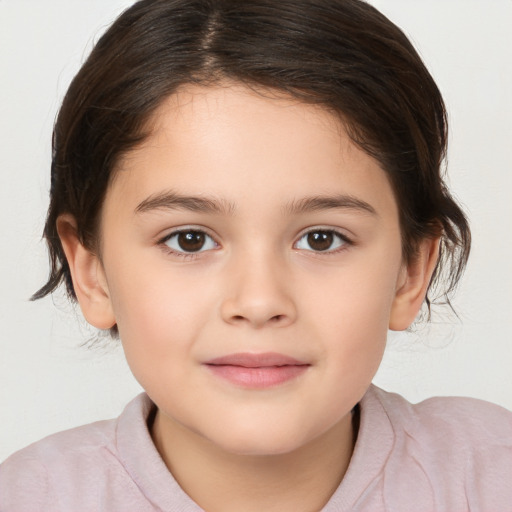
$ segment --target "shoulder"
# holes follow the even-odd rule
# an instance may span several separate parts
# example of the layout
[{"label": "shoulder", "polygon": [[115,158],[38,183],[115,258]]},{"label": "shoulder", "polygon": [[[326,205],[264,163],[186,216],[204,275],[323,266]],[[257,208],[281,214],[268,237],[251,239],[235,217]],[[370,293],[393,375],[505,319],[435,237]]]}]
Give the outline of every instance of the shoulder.
[{"label": "shoulder", "polygon": [[58,499],[55,495],[56,487],[54,482],[59,482],[59,488],[64,489],[75,477],[79,467],[82,474],[89,472],[93,465],[112,459],[115,427],[115,419],[91,424],[55,434],[41,440],[13,454],[0,465],[0,503],[8,509],[6,504],[15,503],[19,510],[43,510],[46,504]]},{"label": "shoulder", "polygon": [[433,397],[413,405],[398,394],[390,393],[374,387],[373,391],[381,404],[396,432],[404,431],[433,440],[456,442],[456,446],[474,445],[475,440],[488,444],[505,445],[512,445],[512,412],[502,407],[479,399],[462,397]]},{"label": "shoulder", "polygon": [[92,498],[91,491],[94,487],[98,494],[106,479],[125,488],[126,473],[120,459],[118,450],[119,424],[121,419],[130,420],[143,406],[143,397],[137,397],[126,408],[119,419],[101,421],[51,435],[13,454],[0,465],[0,509],[21,511],[69,509],[69,504],[79,495],[85,504]]},{"label": "shoulder", "polygon": [[471,510],[512,510],[512,412],[497,405],[473,398],[451,397],[441,397],[431,398],[416,404],[411,404],[401,396],[375,388],[370,391],[381,405],[393,430],[394,444],[387,465],[387,473],[400,474],[408,481],[414,476],[416,482],[423,480],[440,502],[450,503],[452,508],[466,502]]},{"label": "shoulder", "polygon": [[7,467],[14,467],[32,460],[37,460],[42,464],[49,463],[54,466],[59,463],[65,464],[71,460],[75,461],[85,455],[90,456],[91,451],[100,451],[112,443],[115,433],[116,420],[105,420],[78,427],[50,435],[18,451],[5,460],[0,467],[4,473]]}]

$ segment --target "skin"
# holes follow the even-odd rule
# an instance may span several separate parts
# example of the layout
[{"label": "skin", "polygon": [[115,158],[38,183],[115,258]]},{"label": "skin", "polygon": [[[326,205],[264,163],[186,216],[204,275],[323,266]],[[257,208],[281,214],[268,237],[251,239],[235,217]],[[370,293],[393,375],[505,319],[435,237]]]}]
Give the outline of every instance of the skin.
[{"label": "skin", "polygon": [[[89,251],[77,241],[74,218],[63,214],[58,224],[80,305],[88,321],[103,330],[117,324],[127,360],[135,376],[159,409],[151,430],[155,445],[180,485],[203,508],[210,511],[250,510],[317,511],[328,501],[347,469],[355,438],[351,412],[369,386],[382,358],[388,328],[404,329],[413,321],[423,300],[437,254],[437,241],[428,240],[419,245],[418,257],[408,264],[403,263],[397,205],[386,175],[377,162],[353,144],[337,119],[325,110],[268,92],[263,95],[236,84],[205,88],[190,85],[164,101],[152,120],[152,132],[142,145],[124,156],[107,192],[102,214],[99,255]],[[240,386],[219,377],[204,363],[210,359],[241,352],[254,354],[272,352],[288,355],[309,365],[297,378],[261,390]],[[177,228],[206,232],[206,243],[198,253],[182,254],[174,234]],[[334,244],[321,252],[305,235],[308,231],[330,233]]]}]

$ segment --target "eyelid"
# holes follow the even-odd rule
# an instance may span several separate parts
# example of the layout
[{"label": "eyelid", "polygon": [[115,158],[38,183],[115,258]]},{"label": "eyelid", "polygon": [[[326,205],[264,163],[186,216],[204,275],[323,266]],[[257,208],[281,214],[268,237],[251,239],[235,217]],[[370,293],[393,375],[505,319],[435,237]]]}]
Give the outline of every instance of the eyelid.
[{"label": "eyelid", "polygon": [[[293,249],[302,250],[315,254],[324,255],[334,254],[356,244],[352,236],[346,234],[346,230],[342,230],[331,226],[319,225],[309,227],[302,230],[298,235],[293,245]],[[216,248],[220,247],[217,236],[211,233],[211,230],[203,226],[195,225],[183,225],[171,229],[165,236],[161,236],[157,239],[156,244],[162,247],[165,252],[185,258],[193,258],[198,256],[202,253],[213,249],[200,250],[195,252],[176,251],[165,243],[174,236],[181,234],[179,233],[194,231],[203,233],[208,237],[212,239],[215,244]],[[297,243],[305,236],[313,232],[330,232],[341,239],[344,242],[341,247],[320,251],[301,249],[296,248]]]},{"label": "eyelid", "polygon": [[212,233],[212,230],[200,225],[188,224],[186,225],[182,225],[166,229],[165,231],[166,235],[157,235],[155,238],[157,243],[160,243],[168,239],[174,235],[185,232],[191,232],[189,231],[199,232],[203,233],[213,239],[218,243],[216,234]]},{"label": "eyelid", "polygon": [[186,225],[177,227],[171,229],[165,236],[160,236],[155,243],[159,246],[167,253],[188,259],[196,257],[205,252],[212,250],[212,248],[190,252],[174,249],[167,244],[168,241],[181,233],[194,232],[198,232],[203,234],[214,242],[216,248],[221,247],[215,235],[211,234],[210,230],[202,226],[192,225]]},{"label": "eyelid", "polygon": [[329,232],[333,234],[341,239],[343,243],[340,247],[334,249],[330,249],[323,251],[316,251],[312,249],[298,249],[315,254],[324,255],[334,254],[351,246],[356,244],[351,236],[347,235],[345,231],[338,228],[327,226],[321,226],[315,226],[309,227],[300,232],[295,241],[293,245],[295,249],[299,241],[303,239],[307,235],[311,233],[318,232]]}]

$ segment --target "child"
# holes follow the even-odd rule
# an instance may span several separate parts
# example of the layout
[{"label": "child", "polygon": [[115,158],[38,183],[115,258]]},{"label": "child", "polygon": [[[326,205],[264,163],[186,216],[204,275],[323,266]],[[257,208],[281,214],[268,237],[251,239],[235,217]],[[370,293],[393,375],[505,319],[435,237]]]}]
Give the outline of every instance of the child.
[{"label": "child", "polygon": [[91,324],[120,337],[130,367],[146,392],[130,403],[118,419],[97,423],[52,436],[13,455],[0,468],[0,510],[217,511],[512,511],[512,415],[499,407],[469,399],[432,399],[415,406],[370,384],[383,354],[388,329],[406,330],[436,284],[446,284],[446,295],[455,287],[469,254],[470,236],[465,217],[445,187],[439,171],[446,149],[445,109],[437,87],[404,34],[376,10],[359,0],[142,0],[125,12],[100,40],[68,90],[55,127],[50,206],[45,231],[53,264],[49,281],[34,297],[48,295],[63,282]]}]

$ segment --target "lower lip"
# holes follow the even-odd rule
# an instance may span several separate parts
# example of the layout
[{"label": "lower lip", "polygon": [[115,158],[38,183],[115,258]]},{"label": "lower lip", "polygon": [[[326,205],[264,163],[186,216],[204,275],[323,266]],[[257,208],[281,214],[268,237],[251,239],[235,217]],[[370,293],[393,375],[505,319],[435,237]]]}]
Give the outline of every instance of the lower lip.
[{"label": "lower lip", "polygon": [[232,365],[214,365],[208,364],[207,367],[213,374],[241,387],[253,389],[265,389],[283,384],[296,378],[305,373],[310,365],[290,365],[263,367],[247,367]]}]

